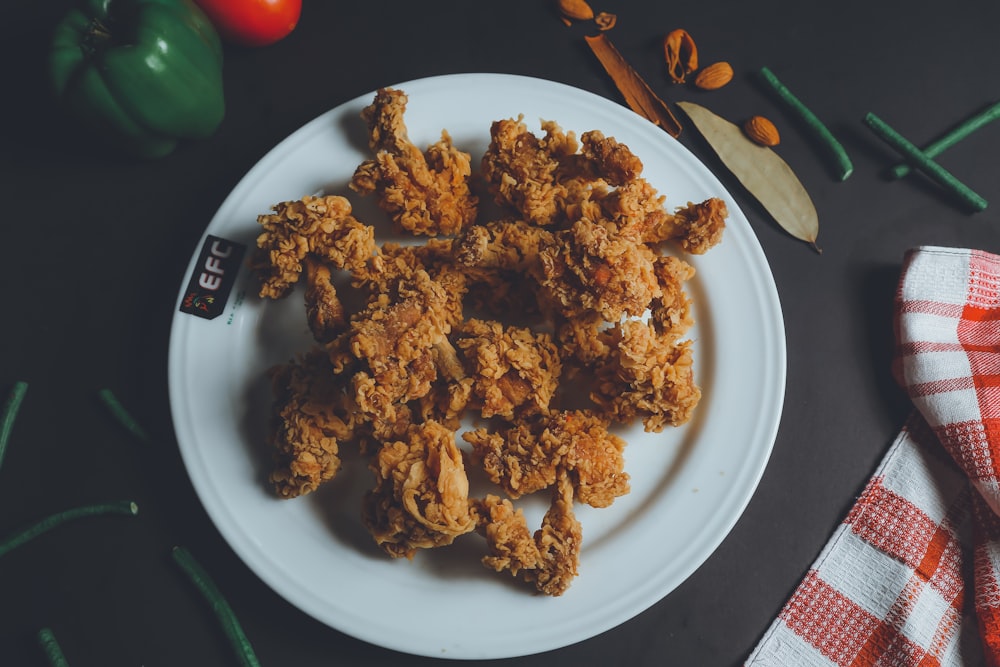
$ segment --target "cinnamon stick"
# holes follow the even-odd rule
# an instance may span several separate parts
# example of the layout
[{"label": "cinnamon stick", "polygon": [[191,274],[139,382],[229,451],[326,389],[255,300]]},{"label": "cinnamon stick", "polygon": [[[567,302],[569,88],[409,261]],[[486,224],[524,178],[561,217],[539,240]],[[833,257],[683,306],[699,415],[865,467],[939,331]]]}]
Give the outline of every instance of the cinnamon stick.
[{"label": "cinnamon stick", "polygon": [[628,63],[604,33],[594,36],[585,36],[585,40],[615,84],[628,106],[635,112],[657,125],[676,138],[681,134],[681,125],[662,99],[657,96],[643,79]]}]

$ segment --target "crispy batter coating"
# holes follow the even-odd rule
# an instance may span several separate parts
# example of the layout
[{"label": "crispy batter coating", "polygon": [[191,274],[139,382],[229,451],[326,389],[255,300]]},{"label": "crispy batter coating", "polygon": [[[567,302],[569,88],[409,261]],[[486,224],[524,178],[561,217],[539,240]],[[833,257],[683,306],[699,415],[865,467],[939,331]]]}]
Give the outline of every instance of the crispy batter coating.
[{"label": "crispy batter coating", "polygon": [[419,235],[455,234],[475,219],[479,200],[470,189],[471,155],[455,148],[447,131],[442,131],[440,140],[423,152],[409,140],[404,119],[407,97],[402,91],[384,87],[378,91],[372,104],[361,111],[369,129],[369,145],[376,155],[358,166],[350,183],[350,188],[361,195],[376,194],[379,207],[387,213],[399,227]]},{"label": "crispy batter coating", "polygon": [[593,412],[592,411],[556,411],[543,418],[519,421],[511,426],[494,430],[482,428],[463,434],[463,438],[473,446],[474,457],[482,466],[492,481],[502,487],[507,495],[514,499],[552,486],[562,474],[571,482],[578,500],[594,507],[607,507],[618,497],[629,492],[629,475],[624,470],[624,440],[608,431],[608,420]]},{"label": "crispy batter coating", "polygon": [[505,328],[500,322],[469,319],[457,329],[456,345],[465,361],[465,367],[472,380],[471,390],[474,404],[485,418],[497,416],[511,419],[515,417],[546,412],[558,386],[562,366],[558,351],[547,334],[534,332],[526,328],[509,326]]},{"label": "crispy batter coating", "polygon": [[551,243],[552,232],[523,221],[515,219],[504,219],[469,227],[455,242],[452,247],[455,260],[462,267],[490,270],[501,270],[523,272],[535,270],[539,263],[539,251],[543,243]]},{"label": "crispy batter coating", "polygon": [[678,338],[686,333],[694,323],[691,311],[691,300],[684,288],[686,282],[694,276],[696,269],[680,258],[668,256],[659,256],[655,262],[654,269],[661,291],[661,296],[653,300],[650,310],[650,320],[659,335]]},{"label": "crispy batter coating", "polygon": [[358,371],[352,379],[355,400],[360,411],[373,424],[376,436],[397,436],[409,425],[412,415],[407,403],[428,394],[442,366],[453,374],[461,365],[447,336],[455,313],[445,286],[431,278],[426,271],[418,269],[411,280],[400,281],[392,293],[379,293],[364,310],[352,317],[349,344],[352,354],[363,363],[363,370]]},{"label": "crispy batter coating", "polygon": [[515,509],[509,500],[491,494],[479,503],[478,511],[482,518],[479,530],[486,538],[490,553],[481,560],[485,565],[499,572],[507,571],[534,585],[538,592],[552,596],[560,596],[567,590],[578,573],[580,551],[582,540],[582,528],[573,511],[573,487],[563,476],[554,487],[551,504],[543,519],[542,526],[532,534],[522,511]]},{"label": "crispy batter coating", "polygon": [[540,553],[540,560],[537,569],[524,571],[524,579],[533,583],[539,592],[552,596],[560,596],[568,589],[578,573],[580,552],[582,541],[582,527],[573,510],[573,487],[564,475],[553,490],[553,498],[549,509],[544,516],[541,528],[535,533],[534,538]]},{"label": "crispy batter coating", "polygon": [[579,147],[573,133],[565,133],[553,122],[542,123],[545,136],[539,137],[529,131],[523,121],[523,117],[495,121],[490,128],[491,141],[481,161],[482,172],[496,203],[515,212],[530,223],[543,226],[554,223],[563,208],[568,192],[567,186],[559,181],[560,158],[575,154]]},{"label": "crispy batter coating", "polygon": [[346,198],[339,196],[306,196],[299,200],[278,203],[273,208],[274,213],[258,216],[258,222],[263,228],[257,239],[257,251],[251,261],[251,267],[260,279],[261,284],[259,294],[262,298],[280,298],[288,294],[300,277],[306,257],[311,256],[336,268],[351,271],[364,267],[375,249],[374,229],[353,218],[351,204]]},{"label": "crispy batter coating", "polygon": [[289,498],[312,492],[321,483],[333,478],[340,468],[339,443],[353,438],[355,425],[351,403],[344,390],[342,378],[334,374],[326,354],[317,348],[286,364],[273,368],[270,373],[275,400],[273,407],[270,442],[274,450],[275,463],[269,478],[279,496]]},{"label": "crispy batter coating", "polygon": [[597,363],[596,371],[599,381],[591,395],[594,401],[619,421],[626,422],[641,417],[646,431],[661,432],[667,425],[678,426],[688,421],[702,394],[694,381],[692,344],[689,340],[677,342],[673,336],[659,336],[651,324],[635,320],[625,320],[605,332],[612,353]]},{"label": "crispy batter coating", "polygon": [[582,218],[566,230],[556,233],[539,251],[542,275],[541,286],[551,301],[563,316],[569,317],[588,312],[596,312],[609,322],[614,322],[627,315],[640,316],[646,311],[652,300],[662,295],[654,270],[655,255],[649,247],[613,235],[605,227]]},{"label": "crispy batter coating", "polygon": [[673,240],[684,250],[692,254],[703,254],[716,245],[721,242],[728,212],[725,202],[718,198],[711,198],[699,203],[689,203],[684,207],[680,208],[671,216],[667,216],[660,220],[645,237],[646,242],[654,243],[665,240]]},{"label": "crispy batter coating", "polygon": [[492,494],[488,495],[476,504],[481,523],[479,530],[486,539],[490,553],[482,559],[483,564],[499,572],[507,570],[516,577],[522,570],[535,568],[540,559],[540,553],[522,510],[515,507],[509,499]]},{"label": "crispy batter coating", "polygon": [[451,544],[458,536],[474,531],[477,526],[477,519],[469,493],[469,484],[461,453],[456,443],[454,432],[435,422],[428,422],[409,428],[402,439],[384,443],[370,465],[376,481],[374,488],[365,495],[362,518],[378,545],[390,556],[412,558],[418,550]]},{"label": "crispy batter coating", "polygon": [[334,285],[332,272],[328,266],[311,257],[305,257],[304,262],[306,269],[306,280],[305,301],[307,321],[314,338],[318,343],[328,343],[346,331],[348,320],[347,314]]}]

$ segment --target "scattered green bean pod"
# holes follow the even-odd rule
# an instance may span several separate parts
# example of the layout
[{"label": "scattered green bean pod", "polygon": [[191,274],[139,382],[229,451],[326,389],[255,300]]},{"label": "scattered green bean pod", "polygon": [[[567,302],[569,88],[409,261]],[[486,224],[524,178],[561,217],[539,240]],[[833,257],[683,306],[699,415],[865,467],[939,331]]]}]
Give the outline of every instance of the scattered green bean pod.
[{"label": "scattered green bean pod", "polygon": [[845,149],[823,122],[781,82],[769,68],[763,66],[760,71],[763,80],[792,111],[803,121],[809,130],[822,144],[826,148],[836,167],[839,180],[844,181],[853,173],[853,164]]},{"label": "scattered green bean pod", "polygon": [[102,389],[98,393],[101,400],[106,406],[118,422],[130,433],[143,442],[150,442],[149,436],[129,412],[125,408],[110,389]]},{"label": "scattered green bean pod", "polygon": [[174,560],[188,576],[209,604],[222,626],[224,633],[234,649],[243,667],[259,667],[260,663],[234,612],[224,596],[214,583],[208,574],[185,547],[175,546],[172,552]]},{"label": "scattered green bean pod", "polygon": [[876,133],[879,138],[902,154],[912,165],[923,171],[926,175],[951,192],[974,211],[980,211],[986,208],[987,204],[986,200],[976,193],[929,157],[890,126],[873,113],[868,113],[864,119],[865,124]]},{"label": "scattered green bean pod", "polygon": [[2,464],[6,449],[17,415],[19,411],[28,387],[27,382],[19,381],[15,383],[3,405],[2,412],[0,415],[0,464]]},{"label": "scattered green bean pod", "polygon": [[[991,122],[1000,118],[1000,101],[963,121],[938,139],[929,144],[922,150],[923,154],[929,158],[933,158]],[[892,178],[901,178],[907,175],[912,169],[908,163],[904,162],[890,169],[889,174]]]},{"label": "scattered green bean pod", "polygon": [[51,530],[64,523],[82,517],[113,514],[133,516],[139,513],[137,504],[131,501],[120,502],[88,505],[57,512],[26,528],[7,537],[0,541],[0,557],[38,536]]},{"label": "scattered green bean pod", "polygon": [[38,640],[40,645],[46,656],[51,667],[69,667],[69,665],[54,634],[50,628],[44,628],[38,632]]}]

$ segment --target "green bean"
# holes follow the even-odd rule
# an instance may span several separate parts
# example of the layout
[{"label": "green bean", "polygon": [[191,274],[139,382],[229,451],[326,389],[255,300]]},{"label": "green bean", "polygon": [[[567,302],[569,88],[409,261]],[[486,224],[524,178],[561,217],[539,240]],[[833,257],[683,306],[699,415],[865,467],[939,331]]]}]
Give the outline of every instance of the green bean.
[{"label": "green bean", "polygon": [[120,424],[128,431],[140,440],[148,443],[151,439],[139,424],[118,400],[110,389],[103,389],[98,392],[100,398]]},{"label": "green bean", "polygon": [[0,416],[0,464],[2,464],[6,449],[13,427],[15,421],[28,386],[26,382],[18,381],[13,386],[2,408],[2,416]]},{"label": "green bean", "polygon": [[864,119],[865,124],[876,133],[879,138],[902,154],[912,165],[957,196],[963,202],[975,211],[980,211],[986,208],[988,202],[927,156],[914,145],[874,114],[869,112]]},{"label": "green bean", "polygon": [[[965,120],[948,132],[927,146],[921,151],[929,158],[933,158],[979,129],[991,122],[1000,118],[1000,101],[990,106]],[[907,175],[911,170],[911,166],[905,162],[895,166],[888,172],[892,178],[901,178]]]},{"label": "green bean", "polygon": [[237,654],[243,667],[259,667],[259,661],[234,612],[221,592],[216,586],[208,574],[185,547],[175,546],[172,552],[174,560],[188,576],[209,604],[222,626],[224,632]]},{"label": "green bean", "polygon": [[7,537],[0,541],[0,557],[38,536],[68,521],[86,516],[116,514],[133,516],[138,514],[138,507],[136,503],[128,501],[88,505],[57,512],[26,528]]},{"label": "green bean", "polygon": [[38,632],[38,639],[41,646],[47,657],[51,667],[69,667],[68,663],[51,629],[44,628]]},{"label": "green bean", "polygon": [[836,166],[839,180],[844,181],[853,173],[853,165],[846,151],[822,121],[783,84],[769,68],[761,67],[760,73],[764,81],[793,112],[804,122],[807,127],[828,151]]}]

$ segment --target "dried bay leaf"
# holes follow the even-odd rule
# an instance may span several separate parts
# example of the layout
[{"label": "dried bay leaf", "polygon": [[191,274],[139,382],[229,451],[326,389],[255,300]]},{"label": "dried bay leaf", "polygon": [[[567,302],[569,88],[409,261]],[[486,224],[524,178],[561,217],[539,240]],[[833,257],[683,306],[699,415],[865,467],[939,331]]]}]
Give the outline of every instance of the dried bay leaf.
[{"label": "dried bay leaf", "polygon": [[819,230],[818,217],[815,207],[808,193],[787,163],[770,148],[758,145],[747,139],[740,127],[699,105],[688,102],[677,102],[678,106],[684,111],[723,163],[749,192],[768,212],[781,227],[794,237],[809,243],[818,252],[822,252],[816,243]]}]

